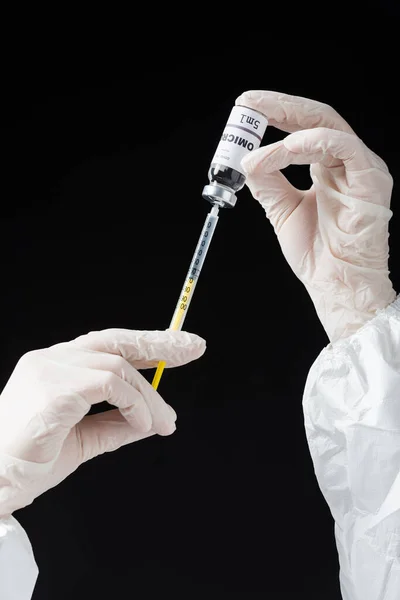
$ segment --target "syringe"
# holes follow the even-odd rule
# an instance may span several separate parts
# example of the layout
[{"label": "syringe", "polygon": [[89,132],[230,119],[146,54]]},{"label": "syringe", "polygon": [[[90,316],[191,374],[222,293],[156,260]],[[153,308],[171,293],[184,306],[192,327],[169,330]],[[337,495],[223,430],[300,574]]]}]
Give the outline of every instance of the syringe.
[{"label": "syringe", "polygon": [[[170,324],[169,329],[175,331],[181,330],[188,311],[189,307],[209,246],[218,221],[218,215],[219,209],[216,203],[208,214],[192,259],[187,276],[178,301]],[[152,382],[152,386],[157,389],[163,372],[166,365],[166,361],[160,361]]]},{"label": "syringe", "polygon": [[[241,105],[235,105],[232,110],[219,142],[208,172],[209,184],[204,187],[202,196],[213,204],[213,208],[207,216],[201,235],[192,260],[186,280],[169,327],[170,330],[181,330],[208,250],[218,219],[219,207],[234,207],[237,199],[236,192],[243,188],[246,180],[241,161],[248,153],[258,148],[260,144],[268,122],[266,117],[258,111]],[[157,390],[166,363],[160,360],[152,384]]]}]

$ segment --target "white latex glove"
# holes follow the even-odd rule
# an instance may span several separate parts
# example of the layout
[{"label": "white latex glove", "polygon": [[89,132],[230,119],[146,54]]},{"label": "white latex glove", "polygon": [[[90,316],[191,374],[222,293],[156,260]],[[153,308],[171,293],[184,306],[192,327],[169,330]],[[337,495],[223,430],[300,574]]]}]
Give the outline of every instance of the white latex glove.
[{"label": "white latex glove", "polygon": [[[156,366],[158,360],[165,360],[169,367],[180,366],[200,357],[205,350],[205,341],[195,335],[184,332],[162,331],[151,332],[110,329],[82,336],[73,341],[28,353],[21,358],[0,397],[0,518],[29,504],[38,496],[63,480],[84,462],[98,455],[154,434],[169,435],[175,430],[176,414],[137,370]],[[85,416],[93,405],[106,400],[118,409],[94,415]]]},{"label": "white latex glove", "polygon": [[[348,336],[373,317],[378,309],[386,308],[396,297],[389,277],[388,264],[388,224],[392,214],[389,208],[392,188],[392,179],[384,162],[361,141],[347,123],[330,106],[307,99],[269,91],[248,91],[239,97],[235,103],[259,110],[268,117],[269,125],[291,133],[284,140],[261,148],[247,155],[243,160],[242,165],[247,174],[247,183],[253,195],[262,205],[275,230],[284,255],[295,274],[302,281],[311,297],[319,317],[331,341]],[[291,164],[309,164],[313,185],[308,191],[295,189],[280,171]]]}]

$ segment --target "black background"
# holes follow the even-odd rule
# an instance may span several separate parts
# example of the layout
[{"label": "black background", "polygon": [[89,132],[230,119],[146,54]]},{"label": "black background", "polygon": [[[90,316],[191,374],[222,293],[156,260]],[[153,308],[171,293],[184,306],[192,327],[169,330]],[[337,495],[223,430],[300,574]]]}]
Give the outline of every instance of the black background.
[{"label": "black background", "polygon": [[[178,413],[177,433],[167,439],[155,437],[91,461],[58,486],[16,514],[32,541],[40,572],[34,599],[139,598],[211,598],[340,599],[332,519],[316,482],[304,432],[301,399],[307,372],[327,340],[305,290],[286,264],[264,212],[244,188],[234,210],[223,210],[185,326],[207,339],[208,350],[200,361],[164,374],[159,391]],[[162,329],[167,327],[209,205],[200,197],[212,155],[235,98],[245,89],[270,89],[313,98],[335,106],[367,144],[387,162],[396,182],[399,178],[399,139],[397,63],[390,47],[380,47],[367,54],[358,48],[329,57],[321,52],[317,60],[298,56],[287,62],[262,58],[216,69],[208,60],[166,61],[155,66],[140,61],[126,74],[26,69],[8,78],[4,97],[5,159],[0,247],[2,259],[2,386],[22,353],[73,338],[85,332],[107,328]],[[394,258],[399,255],[398,189],[395,184],[392,206],[395,212],[391,224],[391,271],[398,290],[400,274]],[[308,167],[288,168],[289,178],[302,189],[309,185]],[[285,134],[268,128],[263,144],[278,140]]]}]

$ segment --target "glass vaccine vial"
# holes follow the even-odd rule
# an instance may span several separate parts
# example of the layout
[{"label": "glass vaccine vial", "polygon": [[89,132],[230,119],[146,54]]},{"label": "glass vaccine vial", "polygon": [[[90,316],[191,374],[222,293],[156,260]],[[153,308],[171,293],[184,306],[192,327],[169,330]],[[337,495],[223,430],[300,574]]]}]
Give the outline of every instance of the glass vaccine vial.
[{"label": "glass vaccine vial", "polygon": [[250,152],[259,148],[268,123],[267,117],[258,111],[239,105],[235,105],[231,112],[212,160],[208,174],[209,184],[204,187],[202,195],[207,200],[222,207],[234,207],[236,203],[236,192],[243,188],[246,178],[240,164],[242,159]]}]

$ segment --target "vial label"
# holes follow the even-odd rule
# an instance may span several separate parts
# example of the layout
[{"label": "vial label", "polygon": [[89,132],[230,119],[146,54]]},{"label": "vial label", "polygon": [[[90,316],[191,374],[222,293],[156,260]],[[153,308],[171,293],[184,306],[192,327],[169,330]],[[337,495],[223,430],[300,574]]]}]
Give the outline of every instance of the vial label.
[{"label": "vial label", "polygon": [[244,175],[244,172],[240,164],[242,159],[250,152],[258,148],[261,142],[268,123],[267,118],[260,113],[249,108],[240,106],[235,106],[232,110],[213,158],[212,163],[217,163],[232,168]]}]

